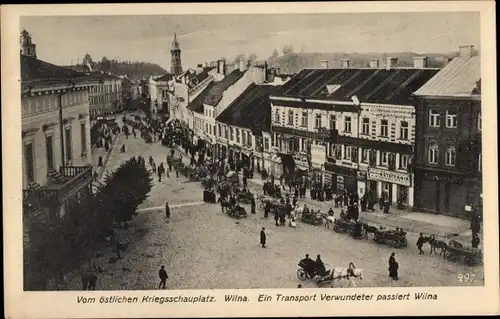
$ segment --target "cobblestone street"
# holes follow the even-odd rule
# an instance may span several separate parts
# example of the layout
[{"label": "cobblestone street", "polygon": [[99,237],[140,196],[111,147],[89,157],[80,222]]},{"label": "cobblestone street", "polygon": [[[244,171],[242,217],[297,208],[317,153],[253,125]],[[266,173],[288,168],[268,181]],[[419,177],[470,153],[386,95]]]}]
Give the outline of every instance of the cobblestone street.
[{"label": "cobblestone street", "polygon": [[[415,244],[418,235],[410,232],[407,236],[409,243],[407,248],[399,250],[374,243],[370,236],[370,240],[354,240],[347,234],[338,234],[322,226],[313,226],[298,222],[296,229],[288,227],[276,227],[272,218],[264,219],[262,210],[257,207],[257,214],[238,221],[221,213],[219,205],[202,203],[202,187],[199,182],[190,182],[173,172],[160,183],[155,175],[153,188],[148,198],[139,208],[139,215],[131,223],[129,230],[119,231],[126,235],[127,247],[120,260],[113,264],[108,263],[109,258],[115,255],[109,247],[99,252],[95,262],[105,271],[99,274],[98,289],[111,290],[156,289],[158,284],[157,272],[160,265],[165,265],[169,276],[167,283],[168,289],[292,288],[301,283],[305,287],[316,287],[312,281],[300,282],[296,275],[299,260],[307,253],[314,257],[320,253],[327,268],[334,266],[347,267],[350,261],[364,271],[364,279],[356,282],[358,287],[392,286],[422,286],[483,285],[483,266],[470,267],[429,254],[430,246],[424,246],[425,255],[419,255]],[[140,137],[126,139],[122,133],[118,138],[110,155],[106,170],[114,169],[124,160],[132,156],[142,155],[147,159],[152,155],[157,164],[165,162],[169,149],[156,142],[147,145]],[[392,281],[388,276],[388,258],[393,250],[400,265],[400,281]],[[259,246],[259,232],[262,227],[266,228],[268,248],[264,249]],[[460,283],[457,276],[464,273],[475,274],[475,282]],[[79,276],[72,276],[67,289],[80,289]],[[170,203],[172,218],[167,223],[163,207],[166,201]],[[256,181],[248,183],[253,192],[261,193],[261,185]],[[121,154],[119,150],[124,143],[127,153]],[[321,203],[322,210],[332,203]],[[307,200],[308,205],[314,206],[315,202]],[[245,207],[250,213],[250,206]],[[347,286],[345,280],[342,285]]]}]

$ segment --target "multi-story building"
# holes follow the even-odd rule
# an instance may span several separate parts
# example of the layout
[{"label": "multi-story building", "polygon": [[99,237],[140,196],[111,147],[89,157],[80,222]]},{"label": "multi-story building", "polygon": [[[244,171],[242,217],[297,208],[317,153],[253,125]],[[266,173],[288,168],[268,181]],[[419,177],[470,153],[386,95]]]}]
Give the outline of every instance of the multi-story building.
[{"label": "multi-story building", "polygon": [[472,56],[472,46],[462,46],[459,56],[455,58],[421,88],[415,92],[417,121],[416,150],[416,181],[415,206],[421,210],[459,216],[469,216],[474,209],[481,209],[482,180],[481,149],[481,94],[480,90],[481,68],[480,56]]},{"label": "multi-story building", "polygon": [[89,106],[89,89],[97,84],[92,77],[39,60],[32,56],[21,56],[22,150],[23,164],[23,199],[25,217],[36,215],[53,220],[72,212],[72,206],[91,194],[92,175]]},{"label": "multi-story building", "polygon": [[91,88],[89,93],[90,105],[90,113],[93,117],[107,115],[116,112],[121,111],[123,107],[122,78],[101,72],[92,72],[90,73],[85,73],[96,80],[97,84]]},{"label": "multi-story building", "polygon": [[269,95],[278,88],[272,85],[262,85],[252,84],[239,96],[216,118],[217,146],[216,152],[220,158],[227,158],[229,163],[242,164],[252,170],[265,168],[264,161],[270,158],[269,138],[265,143],[263,137],[263,132],[269,132],[270,120],[270,106]]},{"label": "multi-story building", "polygon": [[[283,171],[293,172],[299,169],[317,173],[311,175],[321,181],[331,182],[333,190],[338,191],[346,190],[363,194],[367,189],[378,198],[385,189],[392,201],[405,200],[408,207],[413,204],[411,197],[412,178],[404,167],[412,152],[413,114],[411,95],[435,74],[439,70],[420,67],[421,58],[416,61],[417,68],[396,68],[397,60],[389,57],[383,69],[379,63],[371,63],[369,68],[351,68],[347,59],[343,60],[339,69],[328,69],[328,63],[324,69],[306,69],[300,72],[281,87],[278,93],[271,96],[272,110],[272,127],[271,131],[272,145],[278,154],[275,166]],[[320,163],[326,157],[326,163]],[[281,173],[276,169],[276,174]]]}]

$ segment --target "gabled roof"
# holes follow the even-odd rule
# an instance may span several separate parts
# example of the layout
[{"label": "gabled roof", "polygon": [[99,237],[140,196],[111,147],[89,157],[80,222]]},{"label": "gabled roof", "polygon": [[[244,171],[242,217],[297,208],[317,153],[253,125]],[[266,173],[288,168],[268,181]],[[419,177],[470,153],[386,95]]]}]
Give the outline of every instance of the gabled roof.
[{"label": "gabled roof", "polygon": [[476,95],[478,95],[475,90],[481,78],[481,61],[480,56],[464,57],[459,57],[455,58],[418,90],[414,94],[418,96],[438,96],[461,97]]},{"label": "gabled roof", "polygon": [[192,101],[188,104],[187,109],[193,111],[197,113],[203,114],[204,108],[203,103],[206,98],[215,84],[212,82]]},{"label": "gabled roof", "polygon": [[[318,100],[343,101],[351,101],[351,97],[355,96],[362,102],[408,105],[411,104],[410,99],[412,94],[423,85],[439,71],[438,69],[419,69],[409,68],[375,69],[348,68],[346,69],[305,69],[298,73],[282,86],[276,96],[303,98],[308,98]],[[331,91],[333,86],[335,86],[335,90]]]},{"label": "gabled roof", "polygon": [[269,132],[271,120],[271,104],[269,98],[270,95],[277,90],[278,86],[251,84],[246,90],[223,111],[215,120],[228,125],[245,128],[249,129],[256,133],[260,133],[263,131]]},{"label": "gabled roof", "polygon": [[205,99],[203,103],[212,106],[216,106],[223,97],[223,92],[227,90],[231,86],[239,80],[245,73],[239,70],[240,69],[235,69],[230,73],[222,80],[216,83],[210,91],[208,95]]}]

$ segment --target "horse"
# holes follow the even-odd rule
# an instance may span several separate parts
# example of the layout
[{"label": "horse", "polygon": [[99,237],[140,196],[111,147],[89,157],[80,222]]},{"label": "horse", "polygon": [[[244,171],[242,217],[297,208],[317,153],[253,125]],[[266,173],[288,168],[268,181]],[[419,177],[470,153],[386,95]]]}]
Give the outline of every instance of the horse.
[{"label": "horse", "polygon": [[295,213],[297,217],[299,217],[303,214],[304,210],[304,207],[297,204],[297,206],[296,204],[293,210]]},{"label": "horse", "polygon": [[378,232],[379,232],[379,229],[377,227],[373,226],[370,225],[364,222],[361,223],[365,231],[364,234],[365,239],[368,239],[368,234],[371,233],[374,235]]},{"label": "horse", "polygon": [[356,287],[355,279],[363,280],[363,269],[356,269],[356,268],[353,262],[350,262],[348,267],[333,267],[331,271],[332,281],[332,288],[335,281],[335,280],[339,281],[340,284],[341,279],[347,279],[349,282],[349,287]]},{"label": "horse", "polygon": [[429,237],[424,237],[424,242],[428,242],[429,243],[431,247],[430,254],[434,253],[437,254],[436,249],[436,248],[440,249],[440,251],[439,255],[443,254],[443,257],[446,258],[446,253],[448,246],[448,245],[445,241],[438,239],[436,239],[434,234],[433,234]]}]

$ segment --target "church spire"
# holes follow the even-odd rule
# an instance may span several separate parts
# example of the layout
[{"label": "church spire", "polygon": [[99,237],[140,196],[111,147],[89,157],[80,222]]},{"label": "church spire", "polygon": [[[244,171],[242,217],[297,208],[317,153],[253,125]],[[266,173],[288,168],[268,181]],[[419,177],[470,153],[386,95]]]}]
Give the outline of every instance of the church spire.
[{"label": "church spire", "polygon": [[171,73],[177,75],[182,73],[181,52],[180,46],[178,41],[177,38],[176,32],[174,32],[174,36],[173,40],[171,44]]}]

